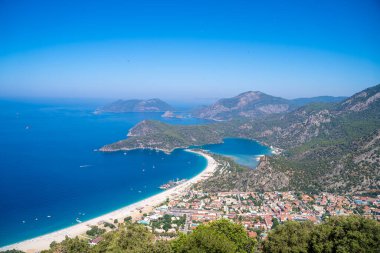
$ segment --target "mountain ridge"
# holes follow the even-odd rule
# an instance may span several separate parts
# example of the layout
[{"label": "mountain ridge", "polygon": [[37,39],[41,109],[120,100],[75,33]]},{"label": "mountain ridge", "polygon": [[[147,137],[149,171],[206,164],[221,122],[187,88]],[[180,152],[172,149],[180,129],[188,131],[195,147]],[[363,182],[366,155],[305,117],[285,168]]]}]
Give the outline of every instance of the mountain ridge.
[{"label": "mountain ridge", "polygon": [[347,97],[318,96],[320,97],[288,99],[269,95],[260,91],[247,91],[230,98],[223,98],[208,106],[203,106],[193,111],[192,116],[199,118],[209,119],[217,121],[224,121],[233,119],[238,117],[249,118],[255,118],[264,117],[269,115],[282,114],[289,112],[307,104],[314,103],[323,103],[340,102]]},{"label": "mountain ridge", "polygon": [[95,114],[108,113],[115,113],[138,112],[161,112],[172,111],[175,109],[167,103],[160,99],[156,98],[151,98],[153,99],[148,99],[144,100],[140,99],[134,99],[124,100],[120,99],[111,103],[105,105],[95,110]]},{"label": "mountain ridge", "polygon": [[224,120],[231,120],[232,118],[241,117],[253,118],[266,115],[277,113],[281,113],[286,112],[292,109],[292,105],[290,101],[282,98],[278,97],[271,96],[259,91],[247,91],[233,97],[220,99],[215,103],[209,106],[202,108],[197,111],[193,112],[193,116],[200,118],[210,119],[219,121]]},{"label": "mountain ridge", "polygon": [[[207,125],[185,126],[177,126],[151,121],[141,122],[131,129],[129,138],[116,143],[104,146],[104,151],[115,151],[125,149],[143,148],[160,149],[169,152],[176,148],[183,148],[193,145],[203,145],[209,143],[221,143],[225,137],[239,137],[257,140],[265,144],[283,149],[282,154],[265,159],[256,170],[238,176],[239,180],[231,180],[227,174],[220,178],[225,184],[229,184],[235,190],[241,189],[258,191],[273,190],[292,190],[346,192],[353,192],[380,191],[380,84],[359,92],[339,103],[323,103],[306,105],[284,114],[273,114],[254,119],[239,117],[229,121],[219,122]],[[265,180],[265,184],[258,182],[258,178]]]}]

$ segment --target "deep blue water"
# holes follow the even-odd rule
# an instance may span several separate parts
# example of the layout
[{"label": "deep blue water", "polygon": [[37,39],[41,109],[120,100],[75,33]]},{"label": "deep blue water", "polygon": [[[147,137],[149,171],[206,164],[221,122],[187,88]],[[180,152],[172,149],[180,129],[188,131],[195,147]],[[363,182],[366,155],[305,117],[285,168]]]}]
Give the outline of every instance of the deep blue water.
[{"label": "deep blue water", "polygon": [[[77,218],[84,221],[117,209],[160,192],[159,185],[176,178],[190,178],[203,170],[207,162],[203,157],[179,149],[168,155],[164,153],[146,150],[138,150],[126,152],[105,153],[93,151],[104,145],[125,138],[129,129],[143,119],[155,119],[174,124],[196,124],[208,122],[197,119],[165,119],[160,117],[161,113],[136,113],[96,115],[92,114],[98,103],[71,101],[61,102],[48,101],[44,103],[7,101],[0,100],[0,247],[9,244],[41,235],[75,224]],[[269,149],[253,141],[241,139],[226,139],[223,144],[207,145],[203,147],[213,152],[230,156],[243,164],[255,167],[255,155],[268,153]]]},{"label": "deep blue water", "polygon": [[255,168],[258,164],[257,157],[258,159],[258,155],[270,155],[272,150],[268,147],[262,145],[256,141],[246,139],[236,138],[225,138],[224,143],[218,144],[211,144],[202,146],[202,148],[211,152],[214,153],[227,156],[233,159],[238,163],[251,168]]},{"label": "deep blue water", "polygon": [[159,113],[133,113],[118,115],[92,115],[95,105],[65,103],[61,104],[47,103],[28,103],[5,101],[0,101],[0,246],[37,236],[76,224],[76,218],[84,221],[135,202],[159,192],[158,186],[174,178],[190,178],[205,168],[206,161],[203,157],[177,149],[170,156],[160,152],[144,150],[129,151],[125,156],[123,152],[109,153],[94,152],[98,147],[125,138],[129,128],[143,119],[158,119],[174,124],[192,124],[204,122],[197,119],[162,119]]}]

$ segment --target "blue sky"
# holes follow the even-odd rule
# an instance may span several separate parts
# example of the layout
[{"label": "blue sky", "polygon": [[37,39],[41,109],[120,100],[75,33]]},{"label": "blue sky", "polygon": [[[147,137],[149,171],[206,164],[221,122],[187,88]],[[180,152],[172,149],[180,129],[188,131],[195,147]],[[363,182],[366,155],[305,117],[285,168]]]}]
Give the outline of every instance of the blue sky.
[{"label": "blue sky", "polygon": [[199,100],[218,97],[229,97],[248,90],[258,90],[274,95],[288,98],[324,95],[348,95],[380,82],[380,2],[376,0],[363,0],[327,1],[323,0],[277,1],[208,1],[204,0],[142,1],[37,1],[0,0],[0,97],[43,97],[140,98],[158,97],[171,100]]}]

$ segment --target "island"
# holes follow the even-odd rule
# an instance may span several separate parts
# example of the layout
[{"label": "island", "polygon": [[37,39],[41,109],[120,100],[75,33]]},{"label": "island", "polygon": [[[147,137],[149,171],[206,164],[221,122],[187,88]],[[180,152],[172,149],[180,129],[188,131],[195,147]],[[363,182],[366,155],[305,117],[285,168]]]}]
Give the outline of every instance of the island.
[{"label": "island", "polygon": [[145,100],[136,99],[124,100],[118,100],[109,104],[103,106],[95,110],[94,114],[111,113],[116,113],[139,112],[162,112],[171,111],[175,109],[167,103],[157,98]]}]

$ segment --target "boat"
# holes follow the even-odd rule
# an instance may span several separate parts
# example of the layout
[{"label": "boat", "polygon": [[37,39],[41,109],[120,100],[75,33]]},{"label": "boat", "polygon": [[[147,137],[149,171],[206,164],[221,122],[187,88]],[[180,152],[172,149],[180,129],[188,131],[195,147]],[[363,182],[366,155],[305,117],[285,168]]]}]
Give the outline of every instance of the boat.
[{"label": "boat", "polygon": [[81,223],[82,223],[81,219],[80,221],[79,218],[76,218],[76,222]]},{"label": "boat", "polygon": [[187,179],[181,179],[183,180],[176,179],[178,180],[171,180],[167,183],[160,186],[159,188],[162,190],[166,190],[172,188],[181,184],[187,181]]}]

